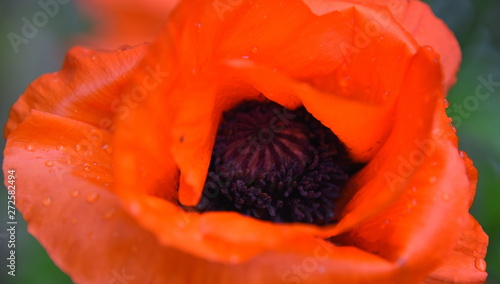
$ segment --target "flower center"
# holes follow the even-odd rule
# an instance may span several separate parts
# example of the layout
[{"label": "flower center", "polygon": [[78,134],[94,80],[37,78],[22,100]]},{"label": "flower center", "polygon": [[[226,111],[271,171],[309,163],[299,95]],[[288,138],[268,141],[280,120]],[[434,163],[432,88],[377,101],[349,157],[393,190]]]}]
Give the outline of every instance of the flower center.
[{"label": "flower center", "polygon": [[341,196],[341,188],[352,173],[353,164],[349,159],[345,147],[335,134],[325,127],[302,107],[293,111],[271,102],[247,101],[224,113],[223,120],[219,126],[202,197],[196,208],[199,212],[212,211],[234,211],[260,219],[276,222],[303,222],[321,225],[335,222],[335,201]]}]

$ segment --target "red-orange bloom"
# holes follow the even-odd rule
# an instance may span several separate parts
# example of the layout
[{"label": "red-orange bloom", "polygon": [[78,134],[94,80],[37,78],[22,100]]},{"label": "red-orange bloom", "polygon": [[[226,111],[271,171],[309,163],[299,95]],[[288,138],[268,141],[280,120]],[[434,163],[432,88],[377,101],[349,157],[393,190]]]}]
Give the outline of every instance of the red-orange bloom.
[{"label": "red-orange bloom", "polygon": [[[182,1],[170,18],[165,28],[154,42],[112,52],[99,52],[77,47],[70,51],[61,71],[43,76],[33,82],[14,106],[5,130],[6,143],[4,170],[17,169],[17,206],[29,224],[29,230],[40,242],[57,265],[78,283],[109,283],[126,276],[129,283],[319,283],[483,283],[486,277],[484,257],[488,238],[468,212],[475,193],[477,172],[466,154],[457,150],[457,139],[445,111],[445,92],[454,82],[461,52],[453,35],[425,4],[418,1],[392,0],[351,1],[269,0],[233,1]],[[346,145],[352,158],[367,164],[346,184],[339,223],[323,226],[299,223],[279,224],[258,220],[233,212],[186,212],[178,203],[191,207],[197,203],[201,195],[221,114],[244,100],[261,100],[265,98],[292,109],[302,106],[336,134]]]}]

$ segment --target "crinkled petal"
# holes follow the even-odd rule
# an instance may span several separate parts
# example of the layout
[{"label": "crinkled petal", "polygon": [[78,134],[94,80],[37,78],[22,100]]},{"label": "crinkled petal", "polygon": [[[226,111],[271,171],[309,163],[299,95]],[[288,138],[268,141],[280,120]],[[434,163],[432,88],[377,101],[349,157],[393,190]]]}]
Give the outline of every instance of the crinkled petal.
[{"label": "crinkled petal", "polygon": [[469,215],[466,221],[467,224],[460,238],[454,248],[444,259],[443,263],[427,278],[425,283],[462,283],[466,284],[479,283],[484,283],[487,277],[486,268],[486,263],[484,260],[488,243],[488,237],[484,232],[479,224],[473,217]]},{"label": "crinkled petal", "polygon": [[442,20],[436,17],[428,5],[418,0],[410,0],[405,14],[400,19],[404,27],[408,30],[421,46],[432,46],[440,56],[440,60],[443,70],[445,87],[448,89],[456,82],[456,75],[458,71],[461,60],[461,51],[458,42],[453,33]]},{"label": "crinkled petal", "polygon": [[134,48],[109,52],[102,52],[76,47],[69,51],[61,70],[57,72],[43,75],[33,82],[12,108],[4,133],[5,137],[27,117],[32,109],[50,113],[84,122],[108,130],[113,130],[115,116],[119,119],[126,115],[132,107],[136,107],[138,103],[131,98],[131,94],[121,94],[121,88],[135,70],[135,66],[142,57],[146,46],[142,45]]}]

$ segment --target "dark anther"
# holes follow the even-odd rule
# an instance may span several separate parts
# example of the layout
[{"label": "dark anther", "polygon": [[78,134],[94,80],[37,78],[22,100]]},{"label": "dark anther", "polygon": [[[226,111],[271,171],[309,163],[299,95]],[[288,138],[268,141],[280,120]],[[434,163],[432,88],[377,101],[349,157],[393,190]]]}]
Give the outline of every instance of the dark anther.
[{"label": "dark anther", "polygon": [[352,173],[353,164],[349,159],[344,145],[331,130],[324,126],[302,107],[293,111],[271,102],[247,101],[224,113],[223,118],[218,130],[202,198],[196,208],[199,212],[212,211],[233,211],[264,220],[276,222],[302,222],[323,225],[336,221],[334,214],[336,201],[341,195],[341,189]]}]

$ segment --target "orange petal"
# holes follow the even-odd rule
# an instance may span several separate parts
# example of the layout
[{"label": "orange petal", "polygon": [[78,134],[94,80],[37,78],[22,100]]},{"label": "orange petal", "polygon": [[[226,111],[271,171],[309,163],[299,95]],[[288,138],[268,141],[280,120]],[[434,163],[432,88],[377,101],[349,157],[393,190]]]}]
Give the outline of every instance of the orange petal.
[{"label": "orange petal", "polygon": [[481,227],[473,217],[469,215],[466,222],[467,224],[460,238],[451,252],[445,257],[443,263],[427,278],[426,283],[441,283],[445,282],[460,283],[484,283],[487,277],[486,268],[486,264],[484,260],[488,243],[488,237],[484,232]]},{"label": "orange petal", "polygon": [[409,157],[416,160],[413,164],[420,166],[423,162],[421,155],[414,155],[429,152],[425,149],[435,145],[430,136],[434,117],[434,109],[438,101],[443,98],[441,76],[439,66],[435,60],[436,53],[421,47],[409,67],[399,95],[394,119],[395,123],[390,135],[378,153],[370,162],[352,181],[354,188],[349,190],[356,191],[355,196],[346,195],[345,198],[351,198],[344,211],[344,215],[339,224],[340,230],[346,230],[355,226],[364,219],[386,208],[400,196],[398,195],[408,187],[407,180],[415,171],[415,167],[408,161]]},{"label": "orange petal", "polygon": [[420,45],[433,47],[439,54],[443,70],[445,87],[448,89],[456,82],[456,75],[458,71],[461,59],[461,52],[459,44],[451,30],[446,25],[443,21],[435,16],[428,5],[420,1],[412,0],[408,2],[408,7],[404,17],[400,19],[403,25],[415,38]]},{"label": "orange petal", "polygon": [[61,71],[43,75],[33,82],[12,108],[4,133],[5,137],[27,117],[32,109],[50,113],[88,123],[97,127],[108,130],[114,128],[113,118],[121,118],[127,114],[130,108],[137,104],[130,96],[121,94],[122,85],[129,80],[129,76],[133,73],[136,63],[141,59],[146,46],[142,45],[132,49],[124,50],[119,50],[115,52],[100,52],[78,47],[71,49],[66,58]]},{"label": "orange petal", "polygon": [[[316,14],[321,15],[331,11],[345,8],[354,3],[373,6],[381,14],[387,16],[391,15],[398,19],[407,31],[415,38],[419,45],[424,46],[430,46],[436,50],[440,55],[440,59],[443,66],[445,87],[449,89],[455,82],[461,58],[461,52],[458,42],[453,34],[443,21],[435,16],[429,6],[421,1],[415,0],[372,0],[368,1],[362,0],[324,1],[314,1],[306,0],[306,2]],[[369,34],[370,29],[373,30],[378,26],[384,28],[383,22],[373,21],[362,28],[365,34]]]},{"label": "orange petal", "polygon": [[[470,172],[456,148],[455,137],[444,111],[444,102],[440,90],[439,74],[434,74],[439,65],[430,65],[425,62],[432,62],[432,57],[427,60],[417,57],[408,74],[409,78],[422,78],[429,75],[434,81],[409,80],[415,91],[424,94],[437,94],[434,99],[440,101],[434,108],[428,98],[399,108],[410,118],[413,109],[422,108],[416,113],[425,113],[425,108],[435,113],[430,136],[412,136],[407,129],[417,132],[419,124],[424,125],[430,124],[418,117],[411,118],[417,124],[406,129],[398,127],[408,123],[398,117],[393,137],[389,137],[387,146],[395,138],[402,142],[409,137],[412,139],[406,143],[413,146],[413,151],[406,152],[404,147],[390,147],[390,149],[398,149],[399,155],[383,157],[395,164],[392,169],[383,167],[378,168],[379,176],[389,177],[385,186],[374,187],[371,193],[367,187],[361,189],[348,204],[347,215],[338,223],[341,229],[345,223],[362,216],[363,204],[367,205],[369,201],[363,202],[368,195],[372,199],[370,205],[376,206],[372,200],[379,200],[382,191],[400,191],[401,195],[391,194],[397,197],[386,211],[337,239],[367,250],[399,263],[409,270],[425,271],[428,273],[443,261],[458,239],[468,221],[471,189]],[[369,171],[381,156],[377,156],[368,166]],[[478,245],[484,249],[484,243],[471,242],[471,245]],[[419,96],[409,95],[405,97],[410,101]],[[417,88],[428,84],[427,90]],[[383,147],[381,155],[388,149]],[[435,70],[430,72],[429,67]]]}]

